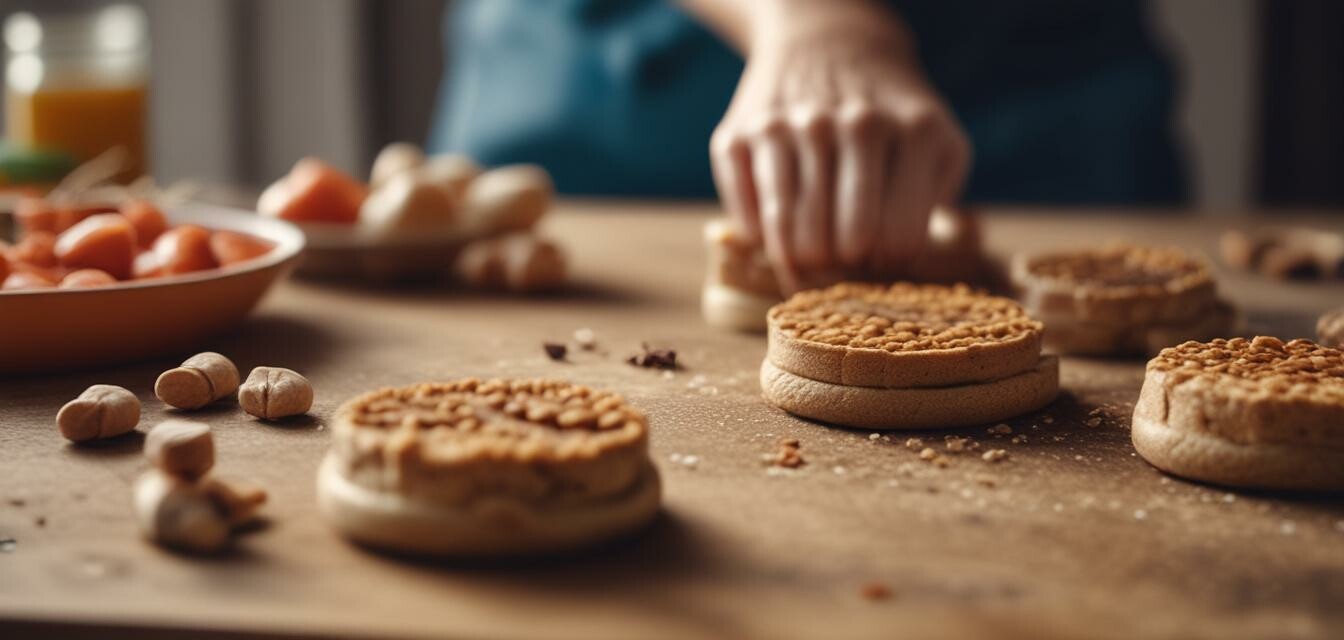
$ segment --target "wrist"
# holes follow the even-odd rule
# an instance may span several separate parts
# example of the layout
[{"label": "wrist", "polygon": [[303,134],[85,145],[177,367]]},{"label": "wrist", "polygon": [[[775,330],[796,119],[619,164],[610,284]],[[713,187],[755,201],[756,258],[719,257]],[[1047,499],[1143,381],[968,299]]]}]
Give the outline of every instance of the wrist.
[{"label": "wrist", "polygon": [[914,57],[915,47],[913,35],[898,15],[869,0],[763,0],[752,5],[755,10],[749,21],[751,26],[746,36],[745,53],[752,55],[765,51],[805,46],[821,41],[843,41],[867,48],[880,48],[903,57]]}]

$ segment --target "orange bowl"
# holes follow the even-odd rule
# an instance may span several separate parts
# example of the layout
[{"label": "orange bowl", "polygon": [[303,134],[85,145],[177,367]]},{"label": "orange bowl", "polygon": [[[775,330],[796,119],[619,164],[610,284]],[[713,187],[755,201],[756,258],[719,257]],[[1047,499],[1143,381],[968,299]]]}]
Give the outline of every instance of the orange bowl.
[{"label": "orange bowl", "polygon": [[66,371],[136,361],[191,349],[205,339],[235,326],[253,309],[273,283],[289,274],[304,246],[304,234],[289,223],[234,209],[194,203],[172,209],[167,213],[172,224],[193,224],[212,229],[247,233],[276,244],[270,253],[240,264],[176,276],[125,282],[100,288],[0,291],[0,375]]}]

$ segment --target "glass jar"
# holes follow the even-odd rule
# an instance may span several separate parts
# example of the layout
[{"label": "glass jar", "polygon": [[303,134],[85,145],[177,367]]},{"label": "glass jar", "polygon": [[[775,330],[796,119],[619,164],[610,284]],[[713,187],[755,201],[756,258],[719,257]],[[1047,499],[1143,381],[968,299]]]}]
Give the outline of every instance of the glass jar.
[{"label": "glass jar", "polygon": [[85,162],[116,147],[125,151],[123,167],[117,178],[125,182],[145,174],[149,72],[147,19],[138,6],[119,3],[92,11],[43,15],[22,12],[11,15],[4,23],[4,39],[7,51],[6,76],[6,136],[9,143],[67,153],[77,162]]}]

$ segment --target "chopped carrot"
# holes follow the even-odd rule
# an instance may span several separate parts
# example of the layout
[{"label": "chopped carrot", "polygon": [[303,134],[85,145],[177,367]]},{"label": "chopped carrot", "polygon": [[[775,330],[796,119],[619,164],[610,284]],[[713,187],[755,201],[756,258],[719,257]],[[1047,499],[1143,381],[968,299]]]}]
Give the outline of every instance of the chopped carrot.
[{"label": "chopped carrot", "polygon": [[367,187],[352,177],[315,158],[304,158],[297,163],[287,176],[278,181],[265,191],[258,203],[258,211],[264,215],[298,222],[320,222],[350,224],[357,222],[359,209],[367,194]]},{"label": "chopped carrot", "polygon": [[15,216],[20,226],[27,232],[38,232],[57,233],[58,215],[56,208],[43,198],[23,197],[16,203]]},{"label": "chopped carrot", "polygon": [[59,282],[59,288],[65,289],[74,288],[87,288],[111,285],[116,283],[117,279],[108,273],[98,269],[82,269],[71,272]]},{"label": "chopped carrot", "polygon": [[161,262],[153,250],[142,251],[136,258],[133,264],[133,274],[135,279],[145,279],[159,277],[163,275]]},{"label": "chopped carrot", "polygon": [[91,216],[62,233],[56,243],[55,252],[62,265],[72,268],[94,268],[103,270],[119,280],[131,278],[133,261],[136,254],[137,244],[134,228],[126,218],[119,214],[99,214]]},{"label": "chopped carrot", "polygon": [[24,272],[15,272],[8,275],[0,286],[0,289],[7,290],[27,290],[49,288],[55,286],[56,282],[34,273]]},{"label": "chopped carrot", "polygon": [[135,229],[137,234],[137,239],[141,247],[152,247],[156,239],[167,230],[168,226],[166,218],[161,210],[152,202],[141,199],[132,199],[122,204],[119,212],[128,219]]},{"label": "chopped carrot", "polygon": [[57,266],[59,261],[55,253],[56,235],[48,231],[35,230],[26,232],[17,244],[10,249],[8,257],[11,262],[17,262],[29,264],[38,267],[44,267],[48,268]]},{"label": "chopped carrot", "polygon": [[216,231],[211,234],[210,241],[210,247],[215,258],[221,266],[226,266],[251,260],[270,252],[274,245],[268,242],[247,234],[229,231]]},{"label": "chopped carrot", "polygon": [[6,279],[10,272],[10,267],[8,259],[5,256],[5,251],[3,250],[3,242],[0,242],[0,282],[2,282]]},{"label": "chopped carrot", "polygon": [[154,244],[153,252],[160,264],[163,275],[173,275],[214,268],[219,265],[210,249],[210,231],[195,225],[182,225],[163,233]]}]

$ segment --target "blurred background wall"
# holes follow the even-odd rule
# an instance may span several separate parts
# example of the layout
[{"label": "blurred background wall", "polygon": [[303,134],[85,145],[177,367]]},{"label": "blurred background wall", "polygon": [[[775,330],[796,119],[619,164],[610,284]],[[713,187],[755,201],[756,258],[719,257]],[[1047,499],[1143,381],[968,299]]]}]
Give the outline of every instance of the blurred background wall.
[{"label": "blurred background wall", "polygon": [[[351,171],[364,173],[377,149],[390,140],[422,140],[427,132],[443,63],[440,48],[444,0],[138,0],[150,16],[153,42],[152,161],[161,182],[192,178],[255,186],[277,177],[302,155],[317,154]],[[1154,24],[1181,66],[1183,83],[1180,122],[1189,153],[1196,207],[1211,211],[1233,210],[1265,204],[1344,205],[1344,3],[1333,0],[1152,0]],[[42,10],[96,4],[93,0],[0,0],[0,15],[24,8]]]}]

